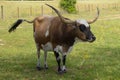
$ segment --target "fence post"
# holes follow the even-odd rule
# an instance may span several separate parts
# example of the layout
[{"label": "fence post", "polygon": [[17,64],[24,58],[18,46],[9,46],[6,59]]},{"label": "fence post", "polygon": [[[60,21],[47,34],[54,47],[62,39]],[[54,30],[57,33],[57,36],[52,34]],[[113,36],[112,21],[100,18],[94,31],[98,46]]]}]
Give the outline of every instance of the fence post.
[{"label": "fence post", "polygon": [[43,4],[41,7],[41,15],[43,15]]},{"label": "fence post", "polygon": [[115,3],[115,7],[117,10],[117,3]]},{"label": "fence post", "polygon": [[88,10],[90,13],[91,8],[90,4],[88,4]]},{"label": "fence post", "polygon": [[79,12],[80,9],[78,5],[76,6],[77,8],[78,14],[80,11]]},{"label": "fence post", "polygon": [[19,19],[19,7],[17,7],[17,16]]},{"label": "fence post", "polygon": [[30,8],[30,16],[32,16],[32,5]]},{"label": "fence post", "polygon": [[92,8],[94,8],[92,3],[91,6],[91,11],[95,10]]},{"label": "fence post", "polygon": [[1,19],[4,19],[3,7],[3,4],[1,7]]}]

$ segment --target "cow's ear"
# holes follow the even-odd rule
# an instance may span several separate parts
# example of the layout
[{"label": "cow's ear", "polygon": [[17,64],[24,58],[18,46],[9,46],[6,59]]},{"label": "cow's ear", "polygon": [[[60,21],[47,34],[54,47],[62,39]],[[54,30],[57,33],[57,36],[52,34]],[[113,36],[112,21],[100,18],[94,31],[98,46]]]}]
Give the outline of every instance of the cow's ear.
[{"label": "cow's ear", "polygon": [[72,26],[75,30],[80,24],[79,25],[76,21]]},{"label": "cow's ear", "polygon": [[81,25],[77,22],[76,21],[74,25],[77,27]]},{"label": "cow's ear", "polygon": [[80,25],[79,23],[75,22],[76,23],[72,24],[73,29],[78,29]]},{"label": "cow's ear", "polygon": [[78,28],[77,27],[75,23],[73,24],[67,24],[67,26],[70,26],[74,29]]}]

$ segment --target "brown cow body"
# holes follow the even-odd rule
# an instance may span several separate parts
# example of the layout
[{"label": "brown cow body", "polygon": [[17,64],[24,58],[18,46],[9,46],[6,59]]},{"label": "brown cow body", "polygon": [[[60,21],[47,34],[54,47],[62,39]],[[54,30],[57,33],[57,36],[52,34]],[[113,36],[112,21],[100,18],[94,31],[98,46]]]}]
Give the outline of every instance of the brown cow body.
[{"label": "brown cow body", "polygon": [[[17,27],[20,24],[24,21],[28,22],[29,23],[33,23],[34,33],[34,37],[36,45],[38,57],[37,69],[39,70],[41,69],[40,64],[40,49],[44,50],[44,60],[45,58],[44,66],[46,70],[48,68],[47,63],[47,51],[53,51],[56,57],[56,58],[58,65],[58,71],[59,73],[63,73],[66,72],[65,64],[67,52],[68,54],[71,50],[73,46],[76,41],[76,37],[79,40],[86,42],[92,42],[96,39],[92,32],[90,30],[90,25],[88,24],[95,22],[97,19],[99,15],[99,11],[98,9],[98,13],[95,19],[91,21],[83,20],[85,19],[79,20],[77,20],[73,21],[67,18],[62,17],[62,15],[53,7],[47,4],[50,7],[59,15],[57,16],[41,16],[36,18],[32,21],[28,21],[26,20],[20,19],[16,22],[13,25],[9,30],[9,32],[14,31]],[[62,54],[62,58],[63,66],[61,69],[61,59],[59,55],[60,52]]]},{"label": "brown cow body", "polygon": [[78,29],[75,30],[74,27],[70,27],[73,25],[69,24],[66,24],[62,23],[60,19],[58,18],[60,17],[53,17],[55,16],[51,17],[47,16],[43,16],[41,17],[37,17],[34,21],[34,37],[36,44],[38,56],[38,61],[37,68],[40,69],[40,60],[39,62],[40,54],[39,56],[40,52],[39,54],[40,49],[43,49],[45,53],[45,66],[47,69],[47,64],[46,59],[47,55],[47,51],[56,51],[58,53],[60,52],[64,56],[71,51],[73,45],[75,41],[75,39],[77,36],[76,30]]},{"label": "brown cow body", "polygon": [[[76,37],[78,36],[74,33],[76,33],[73,27],[69,27],[68,24],[64,24],[60,21],[59,17],[51,17],[45,16],[43,17],[44,16],[37,18],[34,22],[34,30],[35,28],[34,32],[34,36],[36,44],[38,44],[40,48],[44,50],[49,51],[49,50],[53,51],[56,47],[56,46],[60,45],[58,46],[62,46],[63,50],[63,52],[67,52],[69,47],[72,46],[75,40],[75,36]],[[50,49],[49,47],[50,46],[44,46],[48,43],[52,44],[51,45]],[[46,48],[48,47],[48,50],[44,48],[47,47]]]}]

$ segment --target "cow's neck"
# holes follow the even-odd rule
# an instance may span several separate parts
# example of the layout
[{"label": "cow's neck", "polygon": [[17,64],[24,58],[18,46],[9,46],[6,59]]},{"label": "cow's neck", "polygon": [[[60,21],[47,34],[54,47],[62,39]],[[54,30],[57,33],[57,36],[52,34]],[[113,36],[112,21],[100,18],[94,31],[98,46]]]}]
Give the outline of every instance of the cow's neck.
[{"label": "cow's neck", "polygon": [[63,35],[63,40],[64,38],[63,42],[69,46],[73,46],[73,45],[75,41],[75,35],[74,30],[69,31],[71,32],[64,32]]}]

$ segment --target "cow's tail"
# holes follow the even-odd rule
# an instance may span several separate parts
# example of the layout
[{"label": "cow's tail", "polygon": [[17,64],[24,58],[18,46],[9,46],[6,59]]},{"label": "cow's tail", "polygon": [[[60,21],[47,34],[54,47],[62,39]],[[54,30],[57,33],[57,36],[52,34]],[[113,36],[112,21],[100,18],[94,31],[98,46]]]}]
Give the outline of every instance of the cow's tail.
[{"label": "cow's tail", "polygon": [[8,31],[9,32],[11,32],[15,30],[21,23],[25,21],[25,22],[29,23],[33,23],[33,21],[29,21],[24,19],[18,19],[15,23],[14,22]]}]

